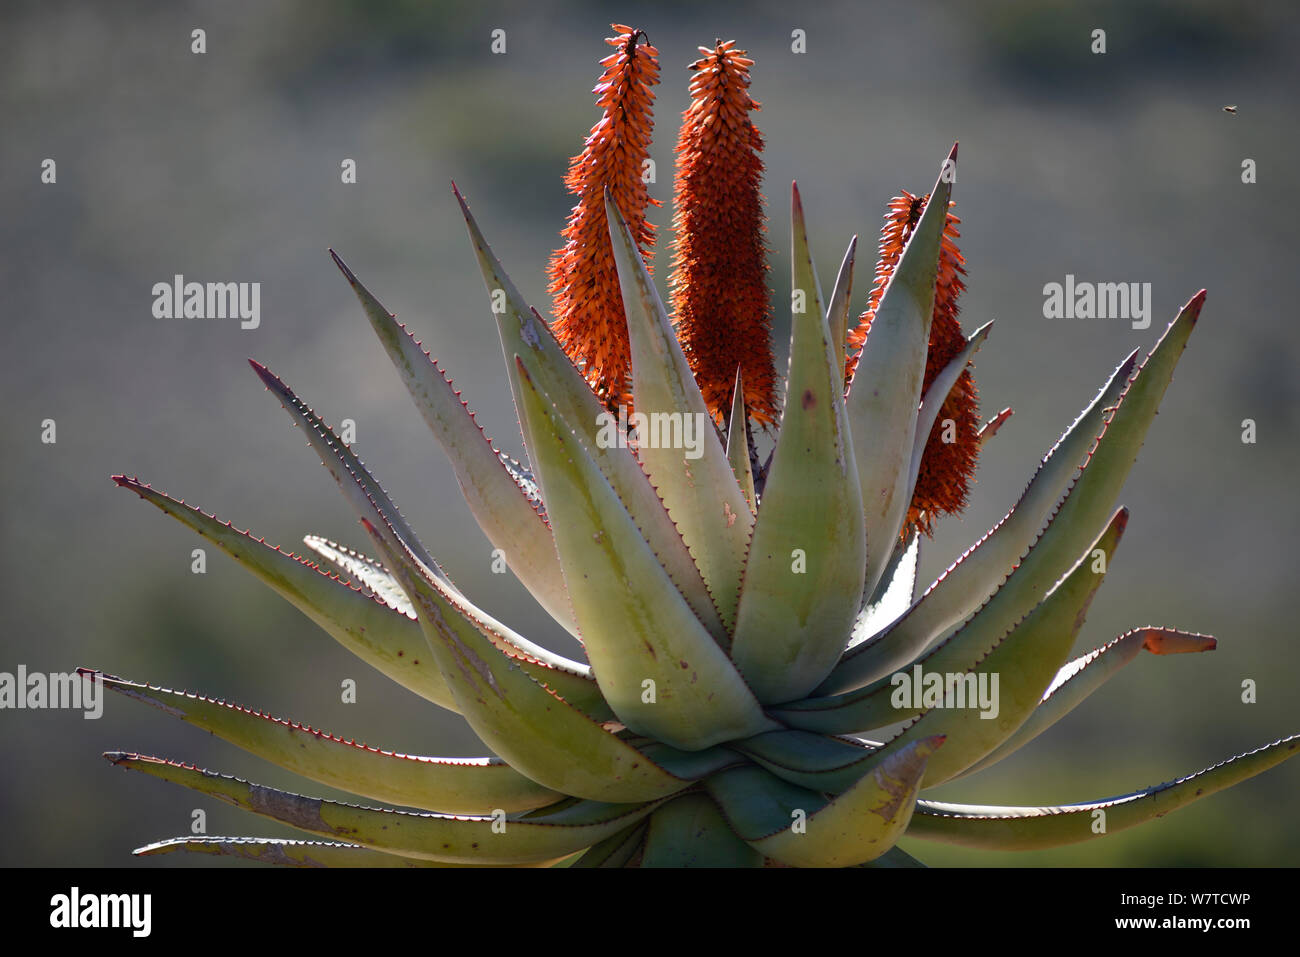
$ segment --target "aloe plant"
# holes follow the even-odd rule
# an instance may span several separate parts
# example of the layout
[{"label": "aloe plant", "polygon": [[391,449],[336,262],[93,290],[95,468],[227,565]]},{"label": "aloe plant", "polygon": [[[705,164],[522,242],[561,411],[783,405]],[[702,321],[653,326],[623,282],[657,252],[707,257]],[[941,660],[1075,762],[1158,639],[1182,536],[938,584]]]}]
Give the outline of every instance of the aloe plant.
[{"label": "aloe plant", "polygon": [[[769,382],[746,389],[745,369],[763,370],[767,316],[725,312],[733,334],[710,337],[703,285],[726,290],[726,253],[703,225],[744,207],[751,251],[762,246],[753,209],[760,169],[744,53],[720,42],[698,62],[680,152],[674,324],[646,267],[644,209],[620,209],[598,124],[569,180],[582,199],[552,271],[557,300],[571,310],[564,345],[513,285],[457,192],[499,332],[529,465],[495,450],[442,370],[336,254],[334,259],[452,466],[474,518],[539,604],[583,644],[588,663],[564,659],[499,622],[451,581],[362,462],[284,381],[256,361],[252,369],[297,423],[358,515],[374,557],[315,535],[303,539],[316,559],[287,553],[132,477],[113,479],[224,550],[363,660],[430,703],[461,714],[491,755],[471,760],[387,752],[216,699],[86,671],[92,678],[313,780],[386,806],[369,807],[300,796],[163,758],[112,751],[110,762],[172,781],[326,840],[187,837],[139,848],[144,856],[182,850],[296,865],[433,866],[917,866],[896,844],[904,837],[989,849],[1038,849],[1086,841],[1145,822],[1257,774],[1295,754],[1300,736],[1288,737],[1185,778],[1125,795],[1058,807],[993,807],[931,802],[921,792],[994,764],[1038,736],[1139,655],[1211,651],[1214,638],[1162,626],[1135,629],[1072,661],[1071,649],[1129,513],[1115,503],[1206,299],[1203,290],[1187,301],[1141,365],[1130,353],[1056,443],[1005,517],[922,593],[916,589],[919,542],[941,511],[960,511],[976,453],[1008,413],[963,433],[959,465],[938,434],[946,418],[974,423],[970,361],[992,325],[963,336],[955,318],[962,266],[950,209],[957,149],[954,145],[930,194],[896,199],[887,219],[875,286],[858,326],[849,328],[856,243],[851,243],[827,297],[811,259],[797,186],[790,197],[792,329],[784,408],[776,410]],[[646,115],[655,50],[619,24],[600,92],[607,119],[627,96]],[[623,434],[608,412],[625,399],[650,421],[703,424],[690,450]],[[578,310],[578,279],[609,267],[618,284]],[[747,303],[758,301],[765,266],[746,255],[734,266]],[[990,707],[953,706],[954,693],[996,688]],[[770,425],[774,450],[760,463],[753,430]]]}]

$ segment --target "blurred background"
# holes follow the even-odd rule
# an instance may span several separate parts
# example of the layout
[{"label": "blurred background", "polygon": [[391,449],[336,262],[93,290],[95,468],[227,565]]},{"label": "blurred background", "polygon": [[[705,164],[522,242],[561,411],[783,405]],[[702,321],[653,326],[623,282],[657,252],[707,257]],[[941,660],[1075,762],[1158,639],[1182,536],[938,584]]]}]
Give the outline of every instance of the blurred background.
[{"label": "blurred background", "polygon": [[[956,200],[969,276],[961,311],[966,329],[998,319],[975,367],[984,418],[1009,405],[1016,413],[986,449],[967,514],[942,522],[922,553],[927,583],[1005,513],[1042,456],[1127,351],[1150,347],[1181,304],[1207,286],[1207,307],[1123,495],[1132,521],[1075,651],[1081,653],[1138,624],[1165,624],[1218,635],[1213,654],[1140,659],[1079,710],[999,767],[926,795],[957,801],[1037,805],[1097,799],[1168,780],[1299,730],[1295,565],[1299,331],[1294,306],[1299,18],[1292,3],[915,3],[474,3],[267,0],[257,3],[5,3],[0,19],[4,117],[0,217],[3,638],[0,671],[69,671],[81,666],[230,699],[397,751],[461,756],[480,752],[467,726],[369,670],[212,546],[205,576],[189,570],[197,536],[109,482],[123,470],[295,551],[308,532],[363,546],[365,536],[303,439],[244,361],[264,361],[332,423],[354,419],[359,451],[457,582],[498,617],[567,654],[577,649],[515,582],[490,573],[490,549],[463,504],[455,480],[325,250],[332,245],[448,368],[491,437],[522,452],[496,332],[448,182],[454,177],[518,286],[546,313],[544,270],[572,202],[561,178],[598,114],[591,96],[611,19],[645,29],[661,55],[655,157],[659,279],[667,274],[673,149],[696,46],[730,38],[750,52],[766,157],[778,369],[788,348],[788,182],[799,180],[822,277],[829,283],[850,234],[863,237],[856,290],[865,298],[883,205],[901,189],[927,191],[953,139],[962,143]],[[208,834],[292,834],[193,793],[109,766],[99,753],[116,748],[175,757],[276,786],[332,794],[131,700],[111,695],[98,722],[60,711],[0,711],[3,865],[125,865],[136,846],[188,832],[193,808],[205,809]],[[1292,866],[1300,857],[1295,805],[1300,763],[1291,763],[1138,830],[1046,853],[991,855],[908,841],[904,847],[932,864]],[[1070,273],[1082,280],[1151,282],[1155,320],[1144,332],[1121,320],[1044,320],[1042,287]],[[261,326],[153,318],[151,286],[179,274],[198,281],[261,282]],[[1257,161],[1258,184],[1241,183],[1242,159]],[[57,421],[57,444],[40,442],[42,419]],[[57,160],[57,183],[40,182],[42,159]],[[1242,419],[1256,420],[1258,443],[1241,443]],[[340,183],[340,163],[356,160],[357,184]],[[1258,704],[1241,703],[1245,678],[1258,682]],[[193,29],[206,30],[206,54],[190,53]],[[341,703],[343,679],[357,681],[357,703]],[[1106,54],[1089,52],[1095,28],[1106,30]],[[494,29],[506,31],[506,53],[489,52]],[[807,53],[791,53],[793,30],[805,31]],[[192,865],[177,855],[134,866]]]}]

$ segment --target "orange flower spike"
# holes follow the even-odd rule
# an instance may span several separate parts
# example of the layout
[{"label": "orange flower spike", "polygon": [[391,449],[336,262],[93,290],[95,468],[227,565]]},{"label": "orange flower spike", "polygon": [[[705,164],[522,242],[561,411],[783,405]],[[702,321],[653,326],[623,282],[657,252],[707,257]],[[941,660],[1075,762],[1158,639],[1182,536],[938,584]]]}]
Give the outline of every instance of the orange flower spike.
[{"label": "orange flower spike", "polygon": [[672,307],[677,335],[710,411],[720,423],[730,411],[737,367],[741,369],[745,403],[752,419],[768,425],[776,420],[775,373],[770,340],[771,323],[761,191],[763,139],[749,116],[761,106],[748,94],[750,59],[730,41],[718,42],[714,48],[699,47],[704,56],[692,64],[691,103],[683,115],[675,180],[674,248],[670,281]]},{"label": "orange flower spike", "polygon": [[[964,509],[977,462],[979,447],[978,394],[969,368],[965,369],[942,406],[925,447],[913,499],[906,518],[907,527],[915,527],[928,535],[932,533],[932,522],[938,515],[959,513]],[[923,388],[927,389],[944,366],[963,349],[965,340],[958,321],[958,298],[964,289],[965,261],[956,244],[960,220],[949,211],[946,221],[936,279],[936,295]],[[848,344],[851,350],[861,350],[885,287],[929,198],[905,193],[891,201],[885,217],[874,286],[857,327],[849,333]],[[946,420],[952,420],[952,442],[943,442]],[[847,361],[847,375],[851,378],[856,362],[856,354]]]},{"label": "orange flower spike", "polygon": [[646,207],[662,205],[649,197],[642,177],[653,128],[653,91],[659,79],[658,51],[646,41],[644,33],[620,24],[611,25],[618,35],[605,41],[618,49],[600,62],[606,70],[593,90],[603,114],[586,139],[582,152],[572,159],[564,184],[578,199],[561,234],[566,244],[553,255],[548,272],[555,316],[553,330],[563,349],[584,373],[592,387],[611,407],[626,399],[630,362],[626,322],[604,209],[603,190],[608,186],[644,256],[654,246],[654,227],[645,220]]}]

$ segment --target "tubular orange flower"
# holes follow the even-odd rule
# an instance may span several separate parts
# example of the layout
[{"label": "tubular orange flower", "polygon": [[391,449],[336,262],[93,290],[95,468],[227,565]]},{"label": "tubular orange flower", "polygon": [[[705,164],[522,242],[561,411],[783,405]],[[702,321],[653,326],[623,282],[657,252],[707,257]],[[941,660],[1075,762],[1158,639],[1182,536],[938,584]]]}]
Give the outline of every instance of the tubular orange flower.
[{"label": "tubular orange flower", "polygon": [[675,232],[671,297],[677,334],[708,407],[720,423],[730,410],[737,368],[741,369],[746,407],[751,418],[764,424],[775,421],[775,374],[770,342],[771,311],[765,277],[767,269],[761,191],[763,141],[749,115],[761,105],[748,95],[750,59],[730,41],[718,42],[714,49],[699,48],[705,56],[692,64],[691,103],[685,113],[677,148],[678,158],[675,182]]},{"label": "tubular orange flower", "polygon": [[644,255],[654,245],[653,226],[645,220],[646,207],[662,205],[649,197],[642,177],[653,128],[653,86],[659,81],[658,51],[645,40],[644,32],[619,24],[610,25],[619,35],[605,40],[618,50],[600,62],[606,70],[593,90],[604,113],[586,138],[583,150],[572,160],[564,183],[579,198],[562,233],[566,244],[553,255],[548,271],[555,315],[554,333],[567,354],[581,368],[592,387],[612,407],[625,398],[630,367],[626,323],[604,208],[603,191],[608,187]]},{"label": "tubular orange flower", "polygon": [[[964,508],[979,452],[978,394],[969,368],[965,369],[942,406],[928,439],[906,522],[931,535],[932,520],[942,513],[958,513]],[[960,220],[949,211],[942,240],[933,316],[923,388],[928,388],[935,377],[963,348],[966,341],[957,318],[957,299],[964,288],[964,259],[956,244]],[[860,351],[885,288],[929,197],[904,193],[890,201],[883,226],[874,286],[857,327],[849,333],[848,348]],[[943,442],[946,421],[952,420],[952,442]],[[847,361],[846,379],[851,378],[856,363],[856,354]]]}]

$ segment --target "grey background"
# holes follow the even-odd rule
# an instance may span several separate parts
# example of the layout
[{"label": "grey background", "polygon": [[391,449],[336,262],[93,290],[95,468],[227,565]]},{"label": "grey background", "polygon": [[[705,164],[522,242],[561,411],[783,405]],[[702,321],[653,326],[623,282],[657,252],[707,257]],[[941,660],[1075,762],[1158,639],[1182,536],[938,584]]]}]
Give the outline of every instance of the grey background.
[{"label": "grey background", "polygon": [[[303,441],[245,364],[249,355],[266,363],[330,420],[356,419],[359,451],[465,591],[504,620],[567,653],[575,649],[514,582],[489,574],[490,547],[471,520],[446,465],[325,251],[333,245],[451,371],[491,436],[521,451],[500,349],[448,181],[454,176],[517,285],[546,312],[544,269],[571,202],[560,179],[597,115],[591,96],[611,19],[645,28],[661,52],[656,144],[660,279],[667,272],[673,147],[695,46],[730,37],[750,51],[767,167],[773,302],[788,303],[788,182],[798,178],[824,282],[854,231],[863,237],[857,288],[865,296],[883,204],[901,188],[926,191],[953,139],[962,142],[956,196],[969,272],[964,327],[999,320],[976,368],[985,417],[1010,404],[1017,412],[986,451],[967,515],[943,522],[922,556],[928,581],[1004,513],[1044,453],[1127,351],[1151,345],[1178,307],[1203,286],[1209,302],[1122,499],[1133,511],[1127,535],[1078,645],[1080,654],[1136,624],[1170,624],[1219,636],[1212,655],[1141,659],[1069,718],[1002,766],[929,795],[973,802],[1043,804],[1103,798],[1187,773],[1298,730],[1294,623],[1297,438],[1295,274],[1297,19],[1292,4],[1131,3],[789,4],[374,4],[277,0],[258,3],[6,3],[0,21],[5,134],[0,138],[3,447],[2,670],[65,671],[81,666],[225,697],[398,751],[472,755],[480,749],[462,721],[385,682],[213,548],[205,577],[189,573],[193,534],[108,481],[124,470],[293,550],[310,531],[362,546],[362,531]],[[2,864],[129,864],[132,847],[187,831],[192,808],[206,809],[210,834],[290,833],[180,789],[111,768],[97,755],[114,747],[181,758],[268,784],[329,793],[137,703],[113,696],[97,723],[68,712],[0,711]],[[904,845],[933,864],[1294,865],[1300,846],[1293,808],[1300,767],[1292,763],[1139,830],[1047,853],[986,855],[913,842]],[[150,286],[179,273],[196,280],[262,282],[262,327],[152,318]],[[1069,273],[1086,280],[1152,282],[1155,322],[1141,333],[1122,321],[1042,319],[1042,286]],[[777,308],[778,369],[784,369],[789,319]],[[1259,184],[1240,183],[1242,158],[1258,161]],[[358,161],[358,185],[338,181],[343,158]],[[489,54],[489,33],[507,30],[508,54]],[[1108,53],[1089,53],[1092,28],[1107,29]],[[1259,682],[1259,704],[1240,703],[1243,678]],[[339,683],[355,677],[360,701],[341,704]],[[39,183],[44,157],[58,161],[57,185]],[[57,445],[38,441],[43,418],[57,420]],[[207,54],[190,54],[192,28],[207,30]],[[807,55],[790,53],[791,29],[807,31]],[[1258,444],[1239,441],[1245,417],[1258,421]],[[134,866],[192,864],[175,856]]]}]

